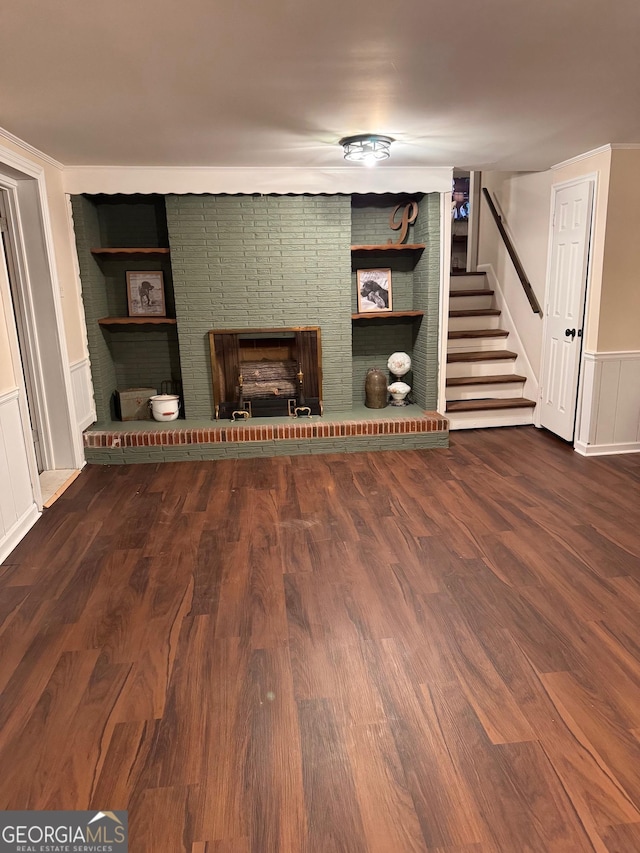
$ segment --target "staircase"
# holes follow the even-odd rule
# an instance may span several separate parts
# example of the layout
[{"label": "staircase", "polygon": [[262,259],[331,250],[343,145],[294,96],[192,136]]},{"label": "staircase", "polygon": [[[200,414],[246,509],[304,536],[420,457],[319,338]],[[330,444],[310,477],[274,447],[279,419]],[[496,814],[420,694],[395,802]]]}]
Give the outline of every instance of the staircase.
[{"label": "staircase", "polygon": [[509,332],[500,327],[501,311],[495,307],[494,291],[489,289],[485,273],[467,273],[451,275],[446,384],[446,413],[452,429],[522,425],[532,423],[535,402],[524,397],[524,389],[527,377],[517,372],[519,353],[509,347]]}]

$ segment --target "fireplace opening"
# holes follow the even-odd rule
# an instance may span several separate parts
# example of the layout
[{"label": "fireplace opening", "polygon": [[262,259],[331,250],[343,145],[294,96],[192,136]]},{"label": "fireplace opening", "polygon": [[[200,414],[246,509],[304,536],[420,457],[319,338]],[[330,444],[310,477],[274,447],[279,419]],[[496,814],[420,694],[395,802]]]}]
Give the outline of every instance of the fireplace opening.
[{"label": "fireplace opening", "polygon": [[215,417],[237,420],[252,417],[321,415],[322,411],[321,343],[319,326],[271,329],[211,330],[209,334]]}]

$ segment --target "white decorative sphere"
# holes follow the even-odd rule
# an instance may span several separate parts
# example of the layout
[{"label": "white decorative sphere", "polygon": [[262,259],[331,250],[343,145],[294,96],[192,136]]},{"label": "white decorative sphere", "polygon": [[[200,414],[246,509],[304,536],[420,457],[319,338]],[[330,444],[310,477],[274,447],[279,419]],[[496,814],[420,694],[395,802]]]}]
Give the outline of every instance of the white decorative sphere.
[{"label": "white decorative sphere", "polygon": [[387,365],[390,372],[395,376],[404,376],[411,368],[411,358],[407,353],[401,352],[395,352],[389,357]]}]

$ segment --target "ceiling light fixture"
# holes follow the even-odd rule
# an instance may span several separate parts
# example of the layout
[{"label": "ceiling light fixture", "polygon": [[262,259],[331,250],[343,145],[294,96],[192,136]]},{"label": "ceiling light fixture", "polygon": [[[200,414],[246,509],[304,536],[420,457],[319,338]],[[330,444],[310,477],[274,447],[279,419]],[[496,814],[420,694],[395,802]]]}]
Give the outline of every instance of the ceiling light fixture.
[{"label": "ceiling light fixture", "polygon": [[351,161],[361,162],[367,165],[374,165],[379,161],[389,158],[390,154],[390,146],[394,139],[390,137],[374,134],[359,134],[361,135],[348,136],[341,139],[339,143],[344,149],[344,158]]}]

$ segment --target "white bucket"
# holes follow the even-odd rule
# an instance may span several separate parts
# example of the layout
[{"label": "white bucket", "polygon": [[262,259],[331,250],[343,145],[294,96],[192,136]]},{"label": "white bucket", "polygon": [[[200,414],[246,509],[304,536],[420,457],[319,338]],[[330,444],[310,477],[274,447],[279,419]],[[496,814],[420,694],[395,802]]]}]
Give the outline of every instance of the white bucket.
[{"label": "white bucket", "polygon": [[150,402],[153,418],[157,421],[171,421],[178,418],[180,404],[178,395],[164,394],[150,396]]}]

